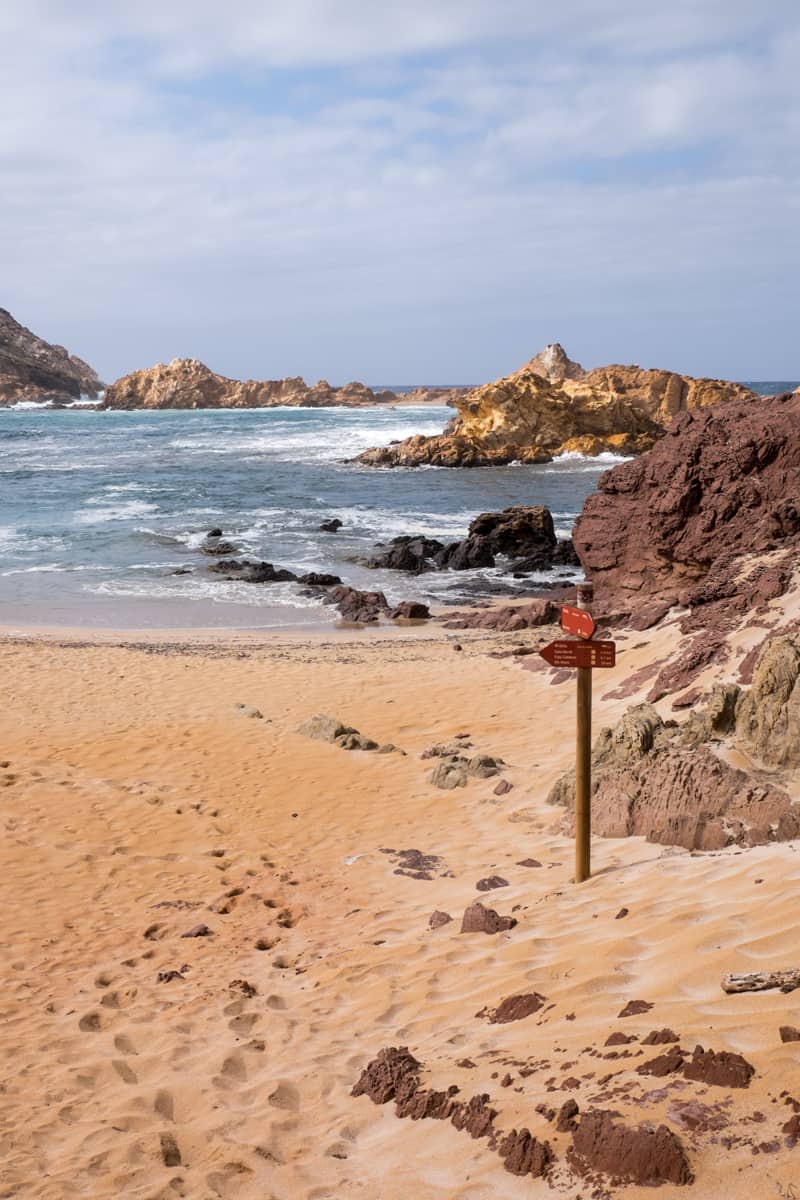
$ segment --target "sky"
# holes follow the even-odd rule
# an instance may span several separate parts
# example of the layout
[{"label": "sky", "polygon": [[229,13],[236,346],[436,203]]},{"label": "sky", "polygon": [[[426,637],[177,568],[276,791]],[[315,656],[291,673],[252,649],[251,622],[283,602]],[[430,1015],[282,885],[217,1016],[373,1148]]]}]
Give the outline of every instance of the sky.
[{"label": "sky", "polygon": [[242,378],[306,377],[377,384],[482,382],[513,370],[552,340],[587,367],[615,361],[749,380],[800,378],[797,295],[800,276],[800,7],[795,0],[494,0],[225,0],[2,0],[0,7],[0,304],[36,332],[86,358],[105,379],[178,356],[198,357],[218,372]]}]

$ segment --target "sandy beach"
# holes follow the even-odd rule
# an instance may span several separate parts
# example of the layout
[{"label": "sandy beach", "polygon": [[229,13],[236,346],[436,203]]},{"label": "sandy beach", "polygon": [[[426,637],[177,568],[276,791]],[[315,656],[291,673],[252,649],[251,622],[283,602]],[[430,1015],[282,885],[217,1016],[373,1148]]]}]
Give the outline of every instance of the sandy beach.
[{"label": "sandy beach", "polygon": [[[629,1123],[667,1118],[679,1133],[702,1197],[795,1196],[798,1154],[781,1132],[800,1088],[799,1044],[781,1044],[778,1027],[798,1022],[797,996],[771,992],[727,997],[719,987],[723,973],[797,964],[793,911],[800,864],[795,843],[699,854],[634,839],[594,839],[592,880],[571,885],[573,848],[544,797],[573,755],[574,685],[556,682],[539,658],[490,657],[493,652],[547,641],[552,629],[502,635],[425,631],[305,636],[13,633],[2,637],[2,934],[4,1046],[0,1096],[1,1196],[59,1200],[67,1196],[402,1200],[415,1196],[484,1200],[494,1197],[650,1195],[651,1189],[580,1178],[568,1166],[569,1135],[547,1118],[567,1101],[614,1109]],[[460,1089],[459,1098],[488,1093],[502,1134],[524,1126],[549,1143],[558,1161],[548,1181],[509,1174],[495,1148],[444,1121],[400,1120],[393,1109],[350,1094],[363,1068],[387,1046],[406,1046],[422,1065],[426,1086]],[[756,1070],[748,1089],[639,1075],[635,1069],[665,1048],[639,1045],[645,1035],[668,1027],[690,1053],[696,1045],[743,1054]],[[620,634],[618,665],[595,686],[595,727],[615,722],[633,698],[602,699],[644,665],[676,645],[676,627],[667,623],[650,633]],[[457,737],[506,763],[500,775],[447,792],[431,786],[427,747]],[[403,753],[350,752],[296,732],[314,714],[330,714]],[[499,934],[460,933],[462,913],[476,899],[518,921]],[[531,992],[544,1001],[533,1015],[504,1025],[488,1018],[505,997]],[[438,909],[455,919],[431,930],[428,917]],[[653,1006],[630,1017],[619,1015],[632,1000]],[[483,893],[475,884],[496,876],[504,885]],[[606,1049],[614,1032],[637,1039]],[[666,1184],[665,1198],[686,1191]]]}]

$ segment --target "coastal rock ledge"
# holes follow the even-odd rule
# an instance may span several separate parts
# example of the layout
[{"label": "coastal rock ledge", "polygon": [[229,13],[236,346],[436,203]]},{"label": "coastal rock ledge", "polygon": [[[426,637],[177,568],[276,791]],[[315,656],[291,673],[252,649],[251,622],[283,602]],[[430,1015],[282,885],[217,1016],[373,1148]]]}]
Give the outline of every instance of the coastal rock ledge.
[{"label": "coastal rock ledge", "polygon": [[96,397],[103,385],[96,373],[87,363],[71,354],[61,345],[48,343],[17,322],[7,310],[0,308],[0,408],[23,402],[67,404],[79,401],[82,395],[91,398]]},{"label": "coastal rock ledge", "polygon": [[[323,379],[310,386],[301,376],[274,380],[239,380],[218,374],[197,359],[177,358],[170,362],[135,371],[119,379],[106,390],[105,407],[111,409],[178,409],[300,407],[325,407],[329,406],[360,407],[395,403],[400,399],[396,393],[387,389],[376,391],[357,381],[337,388]],[[434,402],[451,403],[452,393],[446,390],[419,388],[412,398],[415,403]]]},{"label": "coastal rock ledge", "polygon": [[476,466],[547,462],[557,455],[571,451],[592,455],[601,453],[638,454],[651,448],[678,413],[725,401],[757,399],[754,393],[738,383],[689,377],[663,370],[644,370],[636,366],[606,366],[587,371],[570,360],[557,342],[510,375],[472,390],[456,400],[457,415],[441,435],[430,437],[417,435],[391,445],[365,451],[355,460],[369,466]]}]

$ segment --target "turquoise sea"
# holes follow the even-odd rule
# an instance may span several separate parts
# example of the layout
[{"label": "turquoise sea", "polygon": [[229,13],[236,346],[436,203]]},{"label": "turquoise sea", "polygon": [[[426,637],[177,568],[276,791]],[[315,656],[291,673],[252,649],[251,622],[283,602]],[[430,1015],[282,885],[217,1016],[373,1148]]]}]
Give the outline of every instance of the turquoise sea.
[{"label": "turquoise sea", "polygon": [[[516,504],[545,504],[552,510],[559,534],[567,537],[583,502],[614,458],[569,456],[547,465],[473,469],[374,470],[346,461],[362,449],[416,433],[439,433],[453,414],[450,408],[427,406],[361,409],[296,409],[132,412],[48,410],[40,408],[0,409],[0,625],[129,628],[279,628],[332,626],[337,614],[294,584],[251,585],[216,579],[198,546],[209,529],[219,526],[243,554],[298,571],[315,569],[338,573],[348,584],[383,589],[391,602],[414,598],[439,603],[494,593],[500,583],[529,589],[532,582],[548,582],[546,573],[515,584],[502,570],[430,573],[417,577],[367,569],[353,560],[369,553],[377,542],[404,533],[422,533],[447,541],[462,537],[475,514]],[[319,523],[335,515],[344,523],[337,535],[321,533]],[[763,394],[783,389],[783,384],[760,384]]]}]

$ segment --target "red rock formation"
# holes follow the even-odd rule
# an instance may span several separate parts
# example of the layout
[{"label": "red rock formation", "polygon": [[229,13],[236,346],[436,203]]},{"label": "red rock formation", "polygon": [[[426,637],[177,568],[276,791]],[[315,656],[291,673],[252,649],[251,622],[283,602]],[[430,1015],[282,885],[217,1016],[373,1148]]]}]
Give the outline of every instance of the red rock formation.
[{"label": "red rock formation", "polygon": [[735,402],[681,414],[651,452],[635,461],[619,465],[600,479],[598,492],[588,498],[574,531],[574,544],[585,571],[595,584],[598,608],[634,613],[652,602],[683,604],[699,612],[699,622],[741,613],[785,592],[800,548],[800,501],[797,472],[800,461],[800,393],[751,402]]},{"label": "red rock formation", "polygon": [[573,1136],[573,1145],[569,1156],[572,1163],[581,1171],[599,1171],[623,1182],[651,1186],[667,1182],[680,1185],[691,1184],[693,1177],[682,1144],[673,1131],[663,1124],[653,1128],[643,1125],[633,1128],[618,1122],[611,1111],[593,1110],[584,1114]]},{"label": "red rock formation", "polygon": [[21,401],[68,403],[78,399],[82,394],[95,398],[103,385],[91,367],[61,346],[48,343],[17,322],[7,310],[0,308],[0,407],[17,403]]},{"label": "red rock formation", "polygon": [[104,405],[109,408],[138,409],[257,408],[281,406],[315,407],[332,406],[360,407],[394,402],[399,398],[391,391],[374,392],[363,384],[353,382],[337,389],[324,380],[310,386],[300,377],[266,381],[240,381],[217,374],[196,359],[176,359],[169,363],[134,372],[121,378],[108,388]]}]

